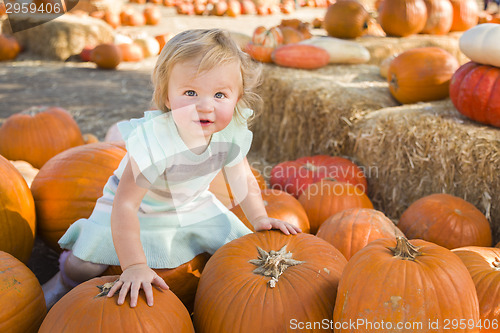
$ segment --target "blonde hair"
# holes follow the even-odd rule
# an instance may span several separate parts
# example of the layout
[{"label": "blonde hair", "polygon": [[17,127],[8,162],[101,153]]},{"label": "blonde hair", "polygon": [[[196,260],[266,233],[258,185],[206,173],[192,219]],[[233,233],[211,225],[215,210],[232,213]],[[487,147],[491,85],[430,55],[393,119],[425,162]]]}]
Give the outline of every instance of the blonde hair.
[{"label": "blonde hair", "polygon": [[235,109],[235,114],[240,121],[243,119],[240,109],[244,108],[253,108],[254,114],[258,112],[262,103],[261,97],[252,91],[260,84],[261,74],[261,69],[260,65],[251,59],[246,53],[241,50],[230,36],[228,32],[220,29],[194,29],[179,33],[167,42],[159,56],[152,74],[152,82],[154,87],[153,98],[152,102],[158,109],[167,112],[171,111],[166,107],[165,102],[167,98],[168,90],[168,83],[173,66],[178,63],[193,60],[198,60],[198,73],[212,69],[218,65],[236,62],[240,63],[242,82],[241,95]]}]

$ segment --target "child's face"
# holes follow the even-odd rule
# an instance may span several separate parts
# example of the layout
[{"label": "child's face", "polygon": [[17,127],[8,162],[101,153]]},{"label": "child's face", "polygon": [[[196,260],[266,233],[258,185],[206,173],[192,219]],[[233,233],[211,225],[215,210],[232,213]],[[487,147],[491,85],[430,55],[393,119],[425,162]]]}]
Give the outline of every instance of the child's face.
[{"label": "child's face", "polygon": [[167,98],[165,104],[173,113],[174,120],[182,137],[203,135],[208,141],[212,134],[225,128],[231,121],[235,108],[240,96],[242,82],[239,63],[235,62],[219,66],[208,71],[196,73],[197,68],[191,61],[174,64],[169,80]]}]

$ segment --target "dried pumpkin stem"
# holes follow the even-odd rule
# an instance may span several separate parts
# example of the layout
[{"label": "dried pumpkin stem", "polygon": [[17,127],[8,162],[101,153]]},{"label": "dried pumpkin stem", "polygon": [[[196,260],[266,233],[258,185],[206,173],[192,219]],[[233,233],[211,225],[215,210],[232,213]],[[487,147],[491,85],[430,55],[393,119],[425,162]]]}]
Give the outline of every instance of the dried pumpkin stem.
[{"label": "dried pumpkin stem", "polygon": [[420,247],[417,247],[413,245],[404,237],[398,236],[400,237],[396,237],[397,240],[396,247],[389,247],[389,248],[393,253],[395,257],[405,260],[415,260],[416,257],[421,254],[419,251]]},{"label": "dried pumpkin stem", "polygon": [[101,292],[94,297],[95,298],[102,297],[107,295],[111,289],[119,280],[119,279],[114,280],[116,281],[105,283],[106,284],[96,286],[100,291]]},{"label": "dried pumpkin stem", "polygon": [[279,276],[289,267],[304,263],[304,261],[299,261],[292,258],[292,252],[286,252],[286,244],[278,251],[271,250],[269,253],[257,246],[257,248],[259,255],[258,259],[249,260],[249,262],[257,266],[252,273],[259,274],[265,276],[269,276],[272,278],[268,282],[271,288],[273,288],[278,280]]},{"label": "dried pumpkin stem", "polygon": [[492,263],[493,266],[495,270],[500,270],[500,259],[499,257],[495,257],[495,259]]}]

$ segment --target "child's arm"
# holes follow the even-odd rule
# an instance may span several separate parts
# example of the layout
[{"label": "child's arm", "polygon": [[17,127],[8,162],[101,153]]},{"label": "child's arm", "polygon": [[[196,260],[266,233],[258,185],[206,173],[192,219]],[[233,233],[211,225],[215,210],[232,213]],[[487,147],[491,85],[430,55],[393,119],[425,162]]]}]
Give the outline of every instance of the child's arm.
[{"label": "child's arm", "polygon": [[244,158],[241,162],[234,166],[224,168],[227,178],[236,201],[239,202],[246,216],[256,231],[274,229],[279,229],[285,234],[295,234],[302,231],[301,229],[286,222],[276,219],[268,217],[262,198],[260,189],[256,179],[253,174],[246,158]]},{"label": "child's arm", "polygon": [[119,183],[113,203],[111,218],[111,228],[114,246],[123,272],[118,282],[113,286],[108,295],[110,297],[121,288],[117,304],[123,304],[130,289],[130,306],[135,307],[137,303],[138,295],[141,286],[144,290],[148,305],[153,306],[152,283],[164,289],[168,289],[166,283],[152,269],[148,267],[146,257],[143,250],[140,238],[140,223],[137,214],[140,204],[147,191],[147,189],[138,186],[135,182],[131,164],[134,162],[129,161],[125,168]]}]

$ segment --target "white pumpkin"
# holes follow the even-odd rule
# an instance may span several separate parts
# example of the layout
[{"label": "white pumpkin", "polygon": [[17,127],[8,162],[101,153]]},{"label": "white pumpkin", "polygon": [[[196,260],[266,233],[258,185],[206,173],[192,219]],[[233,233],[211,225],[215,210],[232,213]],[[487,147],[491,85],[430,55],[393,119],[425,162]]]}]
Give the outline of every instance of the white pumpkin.
[{"label": "white pumpkin", "polygon": [[459,40],[459,48],[465,55],[473,61],[482,64],[500,67],[500,24],[490,23],[483,23],[471,28],[463,33]]},{"label": "white pumpkin", "polygon": [[323,37],[314,37],[300,41],[299,44],[304,44],[316,46],[325,49],[328,53],[330,57],[329,63],[346,63],[350,64],[365,63],[369,61],[370,57],[369,51],[362,45],[354,41],[345,40],[333,37],[321,36]]}]

